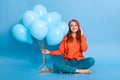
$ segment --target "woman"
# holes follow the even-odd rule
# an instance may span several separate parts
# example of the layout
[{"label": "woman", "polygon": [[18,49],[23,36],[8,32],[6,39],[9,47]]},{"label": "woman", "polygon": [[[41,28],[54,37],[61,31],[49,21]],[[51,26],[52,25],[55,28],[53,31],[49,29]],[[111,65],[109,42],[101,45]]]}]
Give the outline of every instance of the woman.
[{"label": "woman", "polygon": [[58,71],[63,72],[72,72],[84,74],[88,74],[91,73],[90,69],[87,69],[94,65],[95,61],[92,57],[84,58],[83,52],[87,50],[88,49],[88,45],[87,45],[85,36],[83,34],[82,30],[80,28],[79,22],[76,20],[71,20],[68,25],[69,25],[69,31],[67,35],[66,35],[60,44],[59,49],[54,51],[50,51],[45,49],[42,49],[42,53],[44,54],[48,54],[52,55],[57,56],[64,54],[64,60],[62,61],[58,61],[54,63],[53,64],[54,68]]}]

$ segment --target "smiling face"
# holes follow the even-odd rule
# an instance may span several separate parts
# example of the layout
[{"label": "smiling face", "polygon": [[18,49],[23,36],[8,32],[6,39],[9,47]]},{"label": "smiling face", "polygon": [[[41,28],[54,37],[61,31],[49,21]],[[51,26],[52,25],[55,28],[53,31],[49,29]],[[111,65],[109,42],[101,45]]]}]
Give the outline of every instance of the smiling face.
[{"label": "smiling face", "polygon": [[73,39],[73,37],[77,37],[76,38],[79,44],[81,41],[81,36],[80,38],[81,34],[80,25],[78,21],[74,19],[70,20],[68,24],[69,26],[69,31],[67,35],[67,39],[68,37],[67,42],[71,42]]},{"label": "smiling face", "polygon": [[70,30],[73,32],[71,33],[76,33],[78,30],[78,24],[76,22],[72,21],[70,24]]}]

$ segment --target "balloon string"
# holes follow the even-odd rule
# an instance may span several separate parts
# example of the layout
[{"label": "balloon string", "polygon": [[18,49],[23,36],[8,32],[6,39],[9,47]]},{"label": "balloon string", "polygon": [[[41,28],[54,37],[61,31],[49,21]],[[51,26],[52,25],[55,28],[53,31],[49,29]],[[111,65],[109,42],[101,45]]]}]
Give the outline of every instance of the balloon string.
[{"label": "balloon string", "polygon": [[39,68],[39,69],[43,68],[46,64],[46,57],[47,56],[43,55],[43,61]]},{"label": "balloon string", "polygon": [[[44,54],[42,54],[43,57],[43,61],[41,65],[40,64],[40,69],[46,65],[46,55]],[[40,47],[40,50],[44,49],[45,41],[45,40],[44,38],[42,43],[39,43]]]},{"label": "balloon string", "polygon": [[[40,52],[43,48],[44,50],[45,40],[44,38],[42,41],[37,41],[39,42],[32,44],[36,47],[39,47],[40,48]],[[42,63],[39,68],[40,69],[44,68],[45,66],[46,68],[46,55],[44,54],[42,54],[43,59]]]}]

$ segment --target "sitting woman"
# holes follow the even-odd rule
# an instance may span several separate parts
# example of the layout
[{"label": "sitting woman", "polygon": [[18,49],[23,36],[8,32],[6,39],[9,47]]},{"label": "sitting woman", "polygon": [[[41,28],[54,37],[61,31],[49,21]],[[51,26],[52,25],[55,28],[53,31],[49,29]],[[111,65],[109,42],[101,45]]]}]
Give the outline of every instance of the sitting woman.
[{"label": "sitting woman", "polygon": [[76,20],[71,20],[68,25],[69,25],[69,31],[68,33],[64,38],[60,44],[59,49],[54,51],[50,51],[46,49],[42,49],[42,54],[48,54],[56,56],[60,56],[60,55],[64,54],[64,60],[58,61],[57,61],[54,63],[53,64],[54,67],[57,71],[62,72],[72,72],[84,74],[88,74],[92,72],[90,70],[89,68],[94,65],[95,61],[94,58],[90,57],[86,58],[84,58],[83,52],[87,50],[88,48],[87,41],[86,43],[86,38],[81,29],[78,21]]}]

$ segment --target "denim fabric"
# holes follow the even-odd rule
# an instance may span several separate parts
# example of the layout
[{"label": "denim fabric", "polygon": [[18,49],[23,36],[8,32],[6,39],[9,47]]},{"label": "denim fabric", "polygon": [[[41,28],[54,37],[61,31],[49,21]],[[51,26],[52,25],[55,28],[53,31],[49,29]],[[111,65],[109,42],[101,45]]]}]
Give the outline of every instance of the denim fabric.
[{"label": "denim fabric", "polygon": [[87,69],[94,65],[95,61],[94,58],[90,57],[87,58],[86,58],[79,60],[68,60],[58,61],[53,63],[54,69],[61,72],[75,72],[77,68],[78,69]]}]

